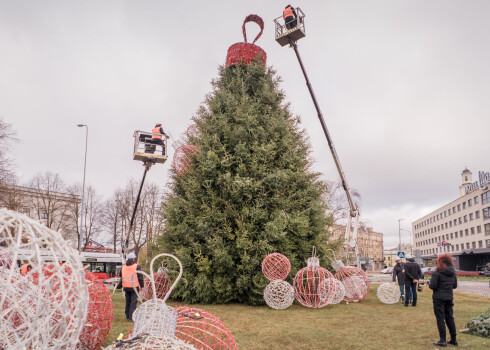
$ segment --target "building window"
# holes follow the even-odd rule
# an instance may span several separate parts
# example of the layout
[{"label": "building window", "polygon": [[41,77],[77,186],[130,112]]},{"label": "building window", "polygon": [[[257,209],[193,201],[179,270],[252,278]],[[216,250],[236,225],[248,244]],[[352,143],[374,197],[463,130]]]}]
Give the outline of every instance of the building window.
[{"label": "building window", "polygon": [[456,213],[456,207],[453,207],[453,213]]},{"label": "building window", "polygon": [[463,235],[463,230],[460,230],[460,236],[462,239]]},{"label": "building window", "polygon": [[448,223],[446,221],[445,226],[446,230],[448,227]]},{"label": "building window", "polygon": [[468,206],[472,206],[472,199],[469,199],[468,202]]},{"label": "building window", "polygon": [[486,242],[486,247],[489,248],[490,248],[490,239],[487,239]]},{"label": "building window", "polygon": [[482,204],[485,204],[490,202],[490,191],[488,191],[486,192],[481,195],[482,197]]},{"label": "building window", "polygon": [[472,221],[473,219],[473,213],[470,213],[469,216],[469,220]]},{"label": "building window", "polygon": [[449,227],[452,227],[452,221],[449,221]]},{"label": "building window", "polygon": [[455,238],[458,238],[458,232],[456,230],[455,234]]},{"label": "building window", "polygon": [[483,218],[485,219],[489,219],[490,217],[490,207],[483,209]]},{"label": "building window", "polygon": [[453,239],[453,233],[451,231],[450,238]]},{"label": "building window", "polygon": [[462,217],[458,218],[458,223],[461,224],[462,224],[462,218],[460,218]]},{"label": "building window", "polygon": [[478,196],[474,197],[474,203],[477,204],[478,202]]},{"label": "building window", "polygon": [[475,234],[475,228],[473,227],[471,227],[471,234]]},{"label": "building window", "polygon": [[481,248],[483,247],[483,242],[482,241],[478,241],[478,247]]},{"label": "building window", "polygon": [[453,244],[451,247],[451,251],[455,252],[454,251],[454,247],[455,248]]},{"label": "building window", "polygon": [[477,228],[477,233],[481,233],[481,225],[478,225]]},{"label": "building window", "polygon": [[457,244],[456,247],[456,251],[460,250],[459,249],[459,244]]},{"label": "building window", "polygon": [[457,219],[453,219],[455,220],[453,222],[455,227],[457,224]]},{"label": "building window", "polygon": [[486,223],[488,224],[485,224],[484,229],[485,227],[485,235],[490,235],[490,223]]},{"label": "building window", "polygon": [[467,215],[464,215],[464,222],[467,222],[468,220]]},{"label": "building window", "polygon": [[459,203],[457,206],[458,212],[461,210],[461,206]]},{"label": "building window", "polygon": [[476,242],[472,242],[472,247],[473,249],[476,248]]},{"label": "building window", "polygon": [[47,212],[46,210],[42,210],[41,213],[41,219],[47,219]]},{"label": "building window", "polygon": [[23,208],[22,212],[27,216],[30,217],[30,212],[29,208]]},{"label": "building window", "polygon": [[470,244],[468,241],[466,244],[466,249],[470,249]]},{"label": "building window", "polygon": [[480,218],[480,213],[481,212],[477,211],[475,213],[475,218],[478,219]]},{"label": "building window", "polygon": [[465,229],[465,235],[468,236],[469,234],[469,230],[467,229]]},{"label": "building window", "polygon": [[466,209],[466,202],[463,202],[463,209]]}]

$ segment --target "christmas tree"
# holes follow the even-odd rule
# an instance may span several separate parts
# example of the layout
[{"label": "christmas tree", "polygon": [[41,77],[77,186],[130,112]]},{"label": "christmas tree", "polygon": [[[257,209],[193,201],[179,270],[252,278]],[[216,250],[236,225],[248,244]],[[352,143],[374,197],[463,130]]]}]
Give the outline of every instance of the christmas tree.
[{"label": "christmas tree", "polygon": [[192,152],[186,154],[189,160],[184,168],[173,169],[171,190],[164,204],[166,224],[159,241],[159,250],[175,254],[184,264],[184,276],[172,295],[188,303],[214,303],[241,302],[252,304],[263,304],[263,291],[268,282],[261,272],[261,261],[270,252],[280,252],[290,259],[293,273],[305,266],[313,245],[317,247],[320,258],[324,259],[328,243],[327,228],[331,224],[323,199],[328,189],[311,168],[312,163],[306,133],[299,127],[300,119],[292,116],[279,85],[280,80],[272,69],[265,67],[265,53],[258,49],[254,60],[227,60],[227,65],[220,68],[218,78],[212,83],[213,89],[194,117],[195,127],[186,137],[186,143],[194,146]]}]

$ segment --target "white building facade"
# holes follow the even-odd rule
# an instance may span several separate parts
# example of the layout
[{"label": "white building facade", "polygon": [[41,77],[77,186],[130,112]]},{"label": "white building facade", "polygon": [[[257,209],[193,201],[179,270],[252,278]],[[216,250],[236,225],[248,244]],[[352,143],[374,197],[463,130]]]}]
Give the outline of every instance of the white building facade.
[{"label": "white building facade", "polygon": [[479,171],[478,178],[473,179],[472,173],[466,168],[462,173],[462,181],[459,198],[413,222],[412,227],[415,254],[425,265],[434,266],[436,257],[442,253],[451,253],[455,259],[456,268],[461,270],[474,271],[480,266],[490,262],[490,172]]}]

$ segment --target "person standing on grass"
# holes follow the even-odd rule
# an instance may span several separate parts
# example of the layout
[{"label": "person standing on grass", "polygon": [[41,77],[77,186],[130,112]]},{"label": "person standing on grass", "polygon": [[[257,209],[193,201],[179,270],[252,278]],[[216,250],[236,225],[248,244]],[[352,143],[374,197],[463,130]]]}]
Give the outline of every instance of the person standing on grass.
[{"label": "person standing on grass", "polygon": [[[457,288],[457,279],[454,267],[454,262],[452,256],[448,253],[440,255],[437,259],[437,268],[433,273],[428,287],[433,290],[433,307],[440,338],[440,341],[432,343],[437,346],[446,347],[448,343],[457,346],[458,344],[456,338],[456,328],[453,316],[453,289]],[[448,327],[451,339],[446,344],[446,325]]]},{"label": "person standing on grass", "polygon": [[402,262],[402,260],[398,255],[395,259],[396,264],[394,268],[393,269],[393,284],[396,284],[396,280],[398,279],[398,284],[400,289],[401,295],[401,300],[404,301],[405,299],[405,295],[404,291],[405,285],[405,273],[404,266]]},{"label": "person standing on grass", "polygon": [[404,306],[408,307],[409,303],[409,298],[412,297],[412,306],[416,307],[417,301],[417,284],[422,274],[420,267],[414,260],[410,254],[405,255],[406,260],[405,267],[405,287],[406,297]]},{"label": "person standing on grass", "polygon": [[133,322],[132,316],[136,308],[137,302],[137,295],[134,289],[135,287],[139,292],[140,288],[144,288],[144,282],[143,275],[135,272],[142,269],[137,263],[137,259],[135,253],[132,252],[128,254],[126,264],[122,267],[120,276],[122,281],[120,283],[123,289],[125,296],[126,301],[125,314],[128,321]]}]

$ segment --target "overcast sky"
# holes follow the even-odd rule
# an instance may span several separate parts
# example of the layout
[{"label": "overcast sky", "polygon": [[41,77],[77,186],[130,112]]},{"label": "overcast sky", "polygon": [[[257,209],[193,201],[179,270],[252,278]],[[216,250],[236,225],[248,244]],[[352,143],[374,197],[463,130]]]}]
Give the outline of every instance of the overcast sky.
[{"label": "overcast sky", "polygon": [[[57,173],[69,184],[82,181],[86,131],[75,126],[80,123],[89,125],[87,180],[107,199],[117,187],[124,187],[128,179],[142,177],[143,165],[132,160],[133,130],[150,130],[158,121],[177,138],[192,124],[191,118],[211,89],[210,81],[217,76],[218,66],[224,63],[228,47],[243,40],[241,25],[248,14],[259,14],[265,21],[264,35],[255,43],[267,52],[267,64],[274,67],[283,80],[282,87],[295,114],[299,115],[312,143],[315,169],[323,173],[327,181],[339,178],[293,50],[275,43],[273,19],[280,16],[287,2],[255,0],[245,1],[225,0],[217,1],[111,0],[45,1],[0,0],[0,117],[13,125],[21,142],[14,147],[12,155],[24,182],[37,173],[49,171]],[[362,196],[361,218],[384,236],[386,249],[398,245],[398,219],[403,218],[401,228],[411,230],[411,222],[459,197],[462,170],[467,166],[477,177],[478,171],[490,171],[489,143],[490,121],[490,1],[420,0],[361,0],[311,1],[292,2],[305,11],[307,36],[297,44],[350,186],[357,189]],[[168,180],[169,163],[151,168],[146,179],[164,186]],[[258,34],[258,25],[247,24],[249,42]],[[409,242],[409,232],[402,230],[402,242]],[[175,151],[169,147],[170,160]]]}]

